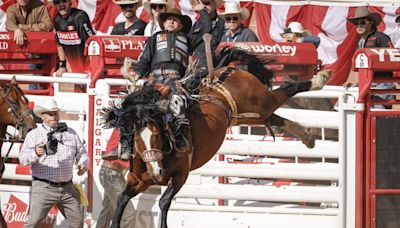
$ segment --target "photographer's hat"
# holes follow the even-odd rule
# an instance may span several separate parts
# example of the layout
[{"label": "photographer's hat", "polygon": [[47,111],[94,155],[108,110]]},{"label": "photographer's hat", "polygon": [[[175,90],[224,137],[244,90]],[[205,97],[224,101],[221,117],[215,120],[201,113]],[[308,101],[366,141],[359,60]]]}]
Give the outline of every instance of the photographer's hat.
[{"label": "photographer's hat", "polygon": [[61,110],[61,108],[59,107],[54,99],[48,99],[42,104],[34,107],[33,110],[34,114],[38,116],[45,112],[52,112]]}]

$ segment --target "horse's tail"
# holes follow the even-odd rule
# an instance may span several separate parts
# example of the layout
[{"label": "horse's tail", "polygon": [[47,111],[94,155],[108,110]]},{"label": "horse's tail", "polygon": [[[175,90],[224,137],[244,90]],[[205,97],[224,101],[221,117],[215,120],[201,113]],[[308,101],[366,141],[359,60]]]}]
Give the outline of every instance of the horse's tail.
[{"label": "horse's tail", "polygon": [[274,62],[274,60],[261,58],[249,53],[243,49],[235,48],[227,48],[221,50],[219,54],[218,59],[217,69],[221,67],[228,66],[228,64],[234,61],[239,62],[239,64],[246,66],[248,72],[249,72],[258,78],[262,82],[270,88],[272,87],[271,81],[274,75],[272,71],[264,66]]}]

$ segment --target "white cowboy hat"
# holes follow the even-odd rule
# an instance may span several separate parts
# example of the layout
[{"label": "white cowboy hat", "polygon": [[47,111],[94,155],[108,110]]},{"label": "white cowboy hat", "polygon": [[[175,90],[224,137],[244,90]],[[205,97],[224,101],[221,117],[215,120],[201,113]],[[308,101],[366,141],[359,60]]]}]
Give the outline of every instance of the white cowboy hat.
[{"label": "white cowboy hat", "polygon": [[38,116],[45,112],[53,112],[61,110],[61,108],[59,107],[54,99],[48,99],[42,104],[34,107],[33,110],[34,114]]},{"label": "white cowboy hat", "polygon": [[[306,33],[305,32],[304,28],[301,23],[297,22],[292,22],[288,25],[287,29],[290,30],[290,33],[302,34]],[[287,32],[285,31],[284,33],[280,33],[281,36],[285,35]]]},{"label": "white cowboy hat", "polygon": [[229,1],[230,2],[225,2],[224,8],[225,6],[225,10],[222,14],[221,12],[220,14],[224,19],[226,15],[239,14],[242,20],[245,20],[250,16],[250,12],[245,8],[241,8],[239,2]]},{"label": "white cowboy hat", "polygon": [[166,5],[167,9],[167,10],[172,7],[171,6],[172,2],[168,0],[143,0],[142,3],[144,7],[144,8],[146,11],[151,12],[151,6],[152,4],[157,5]]},{"label": "white cowboy hat", "polygon": [[139,0],[113,0],[114,3],[119,5],[123,5],[134,4],[139,2]]}]

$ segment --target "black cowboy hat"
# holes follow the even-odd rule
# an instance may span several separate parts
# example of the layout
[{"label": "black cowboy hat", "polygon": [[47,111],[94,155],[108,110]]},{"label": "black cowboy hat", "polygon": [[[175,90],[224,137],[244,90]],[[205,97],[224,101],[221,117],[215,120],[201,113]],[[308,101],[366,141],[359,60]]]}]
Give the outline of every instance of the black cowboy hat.
[{"label": "black cowboy hat", "polygon": [[347,19],[350,23],[355,24],[358,20],[362,18],[366,18],[374,22],[374,26],[378,26],[381,22],[382,20],[382,16],[381,18],[380,14],[374,12],[372,13],[367,9],[368,8],[363,6],[361,7],[357,7],[357,8],[353,17]]},{"label": "black cowboy hat", "polygon": [[182,14],[178,9],[174,8],[171,9],[170,9],[165,13],[161,13],[160,16],[160,23],[159,23],[162,30],[164,30],[163,22],[165,22],[168,17],[173,16],[179,19],[181,22],[183,26],[184,27],[180,30],[185,33],[186,33],[190,32],[192,25],[192,21],[189,16],[183,15]]}]

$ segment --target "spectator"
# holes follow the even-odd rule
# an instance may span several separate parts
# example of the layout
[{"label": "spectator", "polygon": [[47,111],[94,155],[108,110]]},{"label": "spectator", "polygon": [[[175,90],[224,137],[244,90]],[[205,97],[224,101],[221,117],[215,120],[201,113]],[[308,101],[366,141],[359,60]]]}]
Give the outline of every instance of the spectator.
[{"label": "spectator", "polygon": [[[128,171],[129,167],[129,162],[119,161],[103,161],[99,172],[99,176],[100,182],[104,189],[103,200],[102,205],[103,207],[99,215],[99,218],[97,222],[96,228],[106,228],[110,227],[110,222],[111,222],[116,210],[119,195],[125,190],[125,183],[126,185],[125,175]],[[131,201],[125,208],[122,219],[121,223],[121,227],[125,228],[135,227],[135,209]],[[117,128],[113,130],[113,131],[107,144],[105,155],[106,156],[110,154],[116,154],[118,149],[118,144],[119,132]]]},{"label": "spectator", "polygon": [[290,42],[309,43],[313,43],[317,49],[320,43],[320,38],[317,36],[313,36],[310,31],[304,29],[301,23],[297,22],[292,22],[287,26],[289,27],[284,29],[284,33],[281,34],[284,43],[285,42]]},{"label": "spectator", "polygon": [[29,132],[22,147],[19,157],[20,163],[25,166],[31,165],[32,179],[32,187],[30,201],[30,207],[28,220],[25,227],[40,227],[41,222],[45,219],[50,209],[56,205],[65,216],[69,223],[70,227],[74,227],[79,228],[83,227],[83,215],[80,203],[79,193],[72,183],[73,171],[73,164],[76,163],[78,167],[78,176],[83,174],[87,171],[88,157],[85,147],[74,130],[59,122],[59,113],[60,109],[55,100],[49,99],[40,106],[34,107],[34,113],[42,119],[43,123],[33,130]]},{"label": "spectator", "polygon": [[[207,22],[210,20],[199,20],[195,22],[191,30],[189,35],[193,37],[197,37],[193,41],[194,47],[195,47],[193,55],[198,61],[198,67],[203,68],[203,76],[207,75],[207,63],[206,59],[205,46],[201,35],[198,34],[210,33],[212,37],[211,42],[211,50],[213,54],[220,42],[221,39],[224,32],[225,23],[222,17],[218,16],[216,9],[221,5],[222,1],[220,0],[202,0],[201,3],[205,5],[205,10],[200,11],[200,19],[207,16],[211,19],[211,23]],[[213,55],[214,67],[216,64],[216,59]],[[197,0],[197,4],[201,1]],[[206,24],[204,21],[207,21]]]},{"label": "spectator", "polygon": [[[355,12],[355,14],[353,17],[347,18],[348,21],[356,26],[356,31],[359,36],[358,44],[358,48],[391,47],[393,47],[391,42],[390,37],[383,33],[377,31],[377,26],[381,23],[382,19],[379,13],[372,13],[365,7],[358,7]],[[394,85],[391,83],[374,83],[371,88],[380,89],[394,89]],[[370,99],[386,100],[395,98],[394,95],[380,94],[374,95]],[[375,72],[375,75],[380,76],[387,76],[391,77],[393,74],[393,72]],[[391,109],[392,105],[373,105],[372,108],[378,108]]]},{"label": "spectator", "polygon": [[165,0],[149,0],[145,2],[144,3],[144,7],[147,11],[149,14],[151,18],[145,29],[144,36],[149,37],[162,30],[161,29],[159,23],[159,17],[161,13],[165,13],[167,10],[167,1]]},{"label": "spectator", "polygon": [[[139,78],[145,77],[149,74],[155,78],[155,83],[162,86],[168,85],[169,91],[163,95],[168,97],[170,101],[169,109],[174,117],[171,123],[175,137],[175,146],[178,157],[188,153],[192,150],[190,123],[186,116],[186,99],[178,87],[179,81],[183,76],[188,65],[189,57],[193,49],[193,40],[198,40],[186,34],[191,30],[192,22],[188,16],[182,15],[180,11],[176,9],[172,9],[160,15],[160,24],[162,31],[155,34],[146,40],[145,48],[140,56],[133,72],[129,76],[128,80],[135,81]],[[125,132],[126,130],[121,127],[121,137],[120,141],[122,150],[121,159],[126,160],[130,158],[133,148],[132,132]],[[199,2],[193,8],[193,10],[205,12],[205,5]],[[199,19],[204,23],[208,22],[203,20],[210,20],[207,14]],[[197,33],[201,37],[203,34]]]},{"label": "spectator", "polygon": [[84,55],[84,51],[85,43],[89,36],[94,35],[95,33],[91,25],[90,20],[86,12],[72,7],[72,0],[53,0],[53,3],[58,12],[54,21],[55,27],[55,37],[58,45],[59,65],[56,75],[60,77],[63,73],[67,72],[67,59],[72,72],[84,72],[88,70],[89,63],[88,59]]},{"label": "spectator", "polygon": [[222,35],[221,42],[257,42],[259,41],[256,35],[253,31],[246,27],[242,24],[242,20],[246,20],[250,15],[249,11],[245,8],[242,9],[239,2],[225,2],[225,13],[220,14],[225,21],[227,29]]},{"label": "spectator", "polygon": [[[42,1],[38,0],[17,0],[16,3],[7,8],[6,12],[7,18],[6,23],[6,27],[7,31],[14,32],[14,39],[17,45],[23,46],[25,42],[26,36],[25,32],[35,32],[40,31],[49,32],[53,30],[53,25],[49,14],[46,7]],[[42,89],[39,84],[29,84],[28,88],[32,90]],[[29,69],[41,69],[41,65],[35,64],[29,64]],[[37,54],[31,54],[30,57],[33,58],[40,58],[41,56]]]},{"label": "spectator", "polygon": [[19,45],[23,45],[26,38],[25,36],[25,32],[32,31],[45,31],[49,32],[53,29],[53,25],[49,14],[46,7],[42,1],[38,0],[16,0],[16,3],[7,8],[6,12],[7,18],[6,23],[6,27],[7,31],[14,32],[14,38],[15,42]]},{"label": "spectator", "polygon": [[124,16],[127,20],[125,22],[117,23],[114,27],[111,33],[111,35],[144,35],[144,30],[146,26],[146,22],[136,17],[136,11],[139,6],[139,0],[113,0],[114,3],[120,6]]}]

